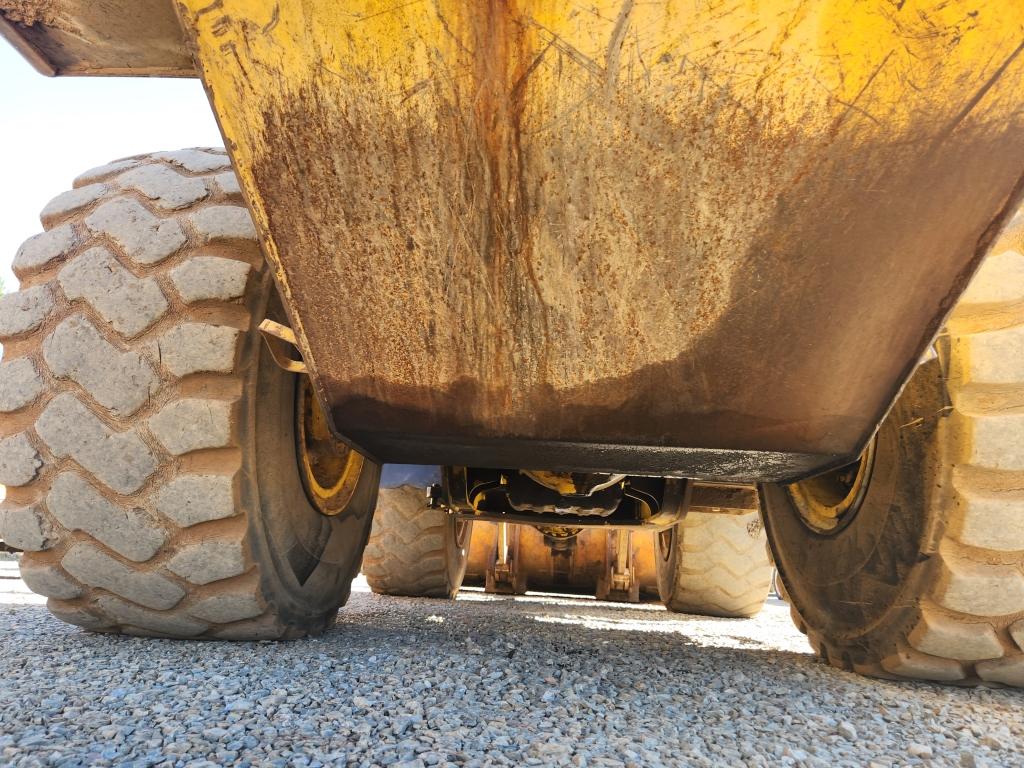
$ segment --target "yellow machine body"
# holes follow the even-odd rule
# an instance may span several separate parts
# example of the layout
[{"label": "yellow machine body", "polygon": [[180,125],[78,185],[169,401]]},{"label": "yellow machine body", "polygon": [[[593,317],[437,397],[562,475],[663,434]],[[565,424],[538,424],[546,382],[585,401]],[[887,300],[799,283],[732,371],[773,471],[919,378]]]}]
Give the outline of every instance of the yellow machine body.
[{"label": "yellow machine body", "polygon": [[42,69],[57,74],[189,74],[191,60],[204,81],[282,292],[306,366],[340,436],[369,456],[383,461],[656,474],[724,480],[792,480],[847,461],[864,447],[1017,201],[1024,169],[1024,5],[1003,0],[705,0],[701,1],[437,0],[386,4],[369,0],[183,0],[176,6],[161,2],[0,2],[5,34]]}]

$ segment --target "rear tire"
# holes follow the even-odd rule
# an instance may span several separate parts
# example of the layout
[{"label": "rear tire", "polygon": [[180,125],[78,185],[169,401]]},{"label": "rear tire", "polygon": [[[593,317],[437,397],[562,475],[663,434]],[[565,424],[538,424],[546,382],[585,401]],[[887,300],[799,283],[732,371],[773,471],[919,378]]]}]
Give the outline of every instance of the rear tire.
[{"label": "rear tire", "polygon": [[771,587],[772,567],[767,551],[767,544],[759,513],[754,511],[740,515],[731,515],[716,513],[690,512],[677,526],[653,535],[659,594],[667,609],[674,612],[732,618],[754,617],[762,608]]},{"label": "rear tire", "polygon": [[45,596],[56,617],[90,629],[172,637],[248,639],[292,637],[324,630],[347,599],[370,525],[380,467],[363,462],[347,505],[335,518],[319,514],[306,496],[298,464],[295,423],[298,378],[279,369],[265,352],[256,324],[269,315],[284,318],[227,157],[219,150],[187,150],[122,160],[79,177],[75,189],[54,199],[43,211],[44,233],[25,242],[13,262],[22,289],[0,299],[0,340],[5,344],[0,376],[0,477],[9,490],[0,512],[0,535],[25,551],[20,565],[27,586]]},{"label": "rear tire", "polygon": [[460,520],[445,508],[429,506],[425,488],[403,485],[396,488],[381,488],[369,541],[363,560],[363,572],[374,593],[386,595],[451,599],[459,592],[466,570],[473,522]]},{"label": "rear tire", "polygon": [[807,494],[822,489],[833,473],[787,487],[762,486],[768,534],[796,622],[818,654],[833,665],[875,676],[924,679],[962,684],[993,683],[1024,686],[1024,431],[1024,259],[1019,250],[1024,221],[1019,214],[965,293],[937,344],[939,357],[920,366],[878,432],[871,471],[855,506],[823,529]]}]

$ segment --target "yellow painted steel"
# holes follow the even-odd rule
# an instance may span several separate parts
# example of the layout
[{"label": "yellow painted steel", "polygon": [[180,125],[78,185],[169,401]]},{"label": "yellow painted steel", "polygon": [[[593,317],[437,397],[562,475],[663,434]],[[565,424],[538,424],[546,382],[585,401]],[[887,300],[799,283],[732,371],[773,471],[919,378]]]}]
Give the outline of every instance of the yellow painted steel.
[{"label": "yellow painted steel", "polygon": [[296,403],[296,425],[297,445],[302,473],[302,481],[309,499],[313,506],[324,515],[331,516],[340,514],[346,510],[362,475],[364,456],[342,445],[333,437],[325,414],[319,403],[314,400],[310,382],[305,376],[299,380],[300,391]]},{"label": "yellow painted steel", "polygon": [[[733,153],[694,171],[728,206],[746,187],[751,190],[744,217],[756,225],[757,206],[767,209],[775,194],[757,187],[759,167],[744,145],[813,141],[815,148],[842,133],[850,146],[913,141],[939,140],[969,114],[975,123],[1001,119],[1015,110],[1021,94],[1001,85],[1000,77],[1024,48],[1024,3],[1001,0],[758,0],[644,2],[597,0],[583,4],[568,0],[413,0],[406,2],[311,0],[180,0],[179,11],[196,48],[203,77],[273,265],[291,307],[290,275],[265,203],[268,181],[256,182],[253,168],[279,150],[267,133],[268,115],[287,113],[287,104],[323,103],[325,110],[307,118],[363,121],[347,134],[372,143],[374,130],[401,121],[419,130],[408,138],[431,152],[448,97],[471,85],[475,113],[457,119],[487,118],[494,187],[508,197],[491,205],[514,210],[517,188],[500,183],[516,178],[516,142],[566,130],[588,146],[585,135],[598,120],[604,148],[616,146],[608,132],[642,145],[646,126],[615,121],[616,106],[642,95],[649,119],[701,132],[691,113],[713,93],[732,109],[706,114],[704,130],[718,135],[716,151]],[[715,319],[714,302],[728,299],[729,263],[711,264],[705,315],[677,321],[662,351],[657,337],[644,339],[654,358],[667,359],[678,352],[678,338],[696,338]],[[594,339],[595,367],[567,356],[562,386],[632,371],[637,361],[606,354]],[[710,231],[725,251],[748,242],[737,216]],[[720,217],[714,193],[686,213],[697,231]],[[309,345],[301,313],[290,315],[317,382],[317,348]],[[610,183],[619,168],[612,157],[595,161],[595,184]],[[538,282],[537,291],[556,307],[565,286]],[[378,196],[385,207],[389,193],[372,177],[366,190],[338,192]],[[296,126],[297,132],[333,134],[334,125]],[[530,235],[543,244],[549,238],[539,221]],[[634,278],[625,272],[606,276],[626,286]],[[388,250],[394,245],[381,230],[378,245]],[[438,358],[438,375],[455,374]],[[303,217],[303,200],[287,215]],[[653,180],[661,169],[647,168]]]},{"label": "yellow painted steel", "polygon": [[[480,68],[499,67],[491,83],[516,90],[530,112],[531,131],[542,132],[573,116],[573,109],[604,98],[630,98],[618,85],[643,80],[645,98],[660,94],[656,109],[666,118],[686,112],[692,101],[675,84],[693,85],[683,74],[698,72],[700,88],[720,91],[723,99],[747,105],[751,117],[771,116],[763,131],[783,139],[792,134],[834,133],[846,127],[893,140],[924,111],[938,136],[971,111],[976,120],[989,112],[1001,117],[1020,102],[1021,94],[998,87],[986,88],[1024,50],[1024,4],[1002,0],[753,0],[724,2],[599,0],[582,5],[572,0],[442,0],[401,2],[313,0],[181,0],[186,29],[193,32],[203,75],[238,169],[265,230],[268,220],[252,177],[252,159],[274,149],[261,143],[266,104],[283,101],[302,89],[368,90],[395,112],[419,112],[427,129],[438,114],[427,92],[437,92],[437,78],[448,77],[452,89]],[[506,25],[516,32],[488,37],[507,48],[476,52],[467,46],[481,25]],[[558,52],[587,76],[574,78],[540,58]],[[979,82],[982,88],[964,93],[965,79]],[[555,102],[569,107],[545,114]],[[494,94],[478,93],[480,103]]]},{"label": "yellow painted steel", "polygon": [[664,2],[539,0],[410,0],[386,4],[364,0],[182,0],[179,9],[317,392],[336,428],[360,450],[386,461],[564,470],[674,473],[741,482],[801,477],[861,451],[1022,189],[1024,116],[1019,107],[1024,79],[1024,3],[995,0],[668,0]]},{"label": "yellow painted steel", "polygon": [[[943,103],[951,119],[969,105],[962,92],[965,73],[994,73],[1024,45],[1024,4],[995,0],[908,0],[898,3],[887,0],[760,0],[696,3],[690,0],[660,2],[543,0],[468,2],[464,0],[425,0],[388,4],[374,0],[289,2],[280,0],[183,0],[187,22],[195,31],[202,65],[227,136],[240,139],[259,132],[262,104],[244,97],[257,91],[277,100],[314,79],[325,84],[335,77],[347,84],[372,84],[384,99],[417,110],[416,95],[434,86],[423,77],[445,68],[453,80],[468,74],[467,68],[493,65],[511,70],[513,87],[519,79],[532,94],[524,99],[542,109],[544,91],[579,87],[579,81],[533,59],[517,59],[516,53],[554,48],[589,73],[602,76],[588,86],[614,94],[620,79],[673,82],[687,68],[707,73],[706,88],[728,90],[727,97],[752,105],[770,102],[776,130],[827,131],[856,115],[889,131],[900,130],[924,106],[931,115]],[[491,50],[480,56],[467,47],[466,27],[478,24],[513,24],[520,33],[506,40],[515,50]],[[669,111],[684,106],[670,87],[663,90]],[[999,108],[994,96],[978,107],[982,112]],[[1019,99],[1019,94],[1002,93],[999,98]],[[239,89],[240,77],[251,85]]]}]

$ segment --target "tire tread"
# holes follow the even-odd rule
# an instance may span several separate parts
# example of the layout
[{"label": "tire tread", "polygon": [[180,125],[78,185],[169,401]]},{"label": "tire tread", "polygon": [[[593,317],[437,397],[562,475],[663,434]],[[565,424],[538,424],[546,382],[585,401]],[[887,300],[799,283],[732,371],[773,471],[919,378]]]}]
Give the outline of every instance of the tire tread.
[{"label": "tire tread", "polygon": [[[209,258],[188,222],[192,213],[214,206],[246,212],[240,194],[227,192],[212,180],[230,164],[222,150],[201,150],[217,169],[194,174],[168,160],[149,155],[117,162],[79,178],[76,188],[103,180],[105,187],[96,198],[55,213],[52,205],[43,220],[46,231],[60,227],[73,232],[69,247],[54,257],[16,265],[23,293],[45,285],[54,297],[55,307],[38,330],[5,339],[5,362],[28,358],[45,383],[44,391],[4,417],[0,439],[24,432],[43,462],[32,481],[9,489],[4,510],[31,504],[40,509],[54,535],[44,551],[23,553],[21,565],[27,579],[74,598],[48,600],[52,613],[60,619],[89,629],[173,637],[245,635],[245,625],[258,621],[263,638],[295,632],[277,619],[261,593],[257,564],[245,544],[246,528],[234,518],[183,527],[158,511],[158,492],[178,477],[194,473],[198,463],[203,475],[234,478],[241,468],[241,446],[237,432],[238,405],[247,368],[238,365],[242,334],[237,334],[233,363],[218,370],[175,375],[161,362],[159,340],[166,332],[198,323],[247,331],[252,321],[244,295],[189,304],[177,292],[170,272],[195,259]],[[129,414],[104,407],[94,393],[70,376],[56,377],[45,359],[46,344],[62,321],[79,315],[111,349],[146,361],[156,379],[142,404]],[[137,487],[111,482],[77,462],[74,452],[55,454],[35,430],[47,407],[59,397],[73,398],[73,408],[88,414],[114,438],[133,434],[155,459],[153,468]],[[168,541],[140,563],[126,558],[106,544],[101,530],[65,527],[47,508],[47,496],[57,477],[74,474],[113,507]],[[188,236],[184,244],[168,256],[146,265],[132,259],[113,234],[90,232],[84,221],[101,206],[128,200],[161,224],[173,221]],[[228,429],[208,439],[182,443],[178,455],[171,454],[153,432],[151,419],[164,409],[189,402],[202,411],[227,407]],[[182,210],[163,210],[137,188],[117,182],[123,174],[146,167],[159,168],[165,179],[179,178],[189,189],[204,184],[208,193]],[[246,577],[236,578],[237,563],[226,572],[221,564],[209,563],[210,582],[198,587],[168,567],[176,555],[203,541],[244,553]],[[117,286],[125,282],[149,285],[152,297],[160,295],[168,307],[139,330],[125,334],[122,318],[131,317],[130,294],[116,294]],[[101,274],[89,273],[88,293],[65,294],[60,276],[97,247],[111,255],[110,283]],[[222,593],[260,606],[260,617],[237,621],[211,621],[210,598]],[[253,273],[262,270],[262,257],[255,237],[218,246],[218,257],[246,263]],[[245,510],[238,483],[231,481],[234,516]],[[72,551],[80,579],[74,578],[63,563]],[[192,605],[207,605],[203,620],[190,615]],[[102,309],[91,301],[94,296],[105,297]],[[76,425],[65,425],[72,434]]]},{"label": "tire tread", "polygon": [[[858,658],[854,669],[874,677],[927,679],[952,683],[1024,686],[1024,649],[1014,636],[1014,627],[1024,626],[1024,537],[1016,510],[1024,510],[1024,410],[1024,240],[1024,213],[1018,213],[980,268],[947,322],[949,357],[946,384],[952,405],[945,429],[940,431],[941,451],[953,493],[935,495],[943,525],[939,539],[920,554],[923,560],[935,558],[920,593],[918,619],[903,631],[896,648],[882,657]],[[830,664],[848,650],[808,628],[809,641]],[[794,619],[800,627],[805,625],[794,605]],[[977,657],[999,653],[995,659]]]},{"label": "tire tread", "polygon": [[667,608],[675,612],[723,617],[742,618],[755,616],[762,608],[771,588],[772,566],[767,553],[767,543],[758,512],[754,511],[743,515],[690,512],[679,526],[681,559],[670,599],[665,602]]},{"label": "tire tread", "polygon": [[371,588],[375,593],[397,596],[447,598],[453,597],[459,586],[450,583],[446,549],[446,511],[427,506],[425,489],[409,486],[391,489],[381,489],[369,539],[363,558],[362,570]]}]

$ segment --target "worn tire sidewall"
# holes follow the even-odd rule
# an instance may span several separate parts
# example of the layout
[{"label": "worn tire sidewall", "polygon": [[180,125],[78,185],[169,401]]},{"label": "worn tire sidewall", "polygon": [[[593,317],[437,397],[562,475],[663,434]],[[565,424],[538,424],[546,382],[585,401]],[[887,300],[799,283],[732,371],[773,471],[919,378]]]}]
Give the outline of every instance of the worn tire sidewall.
[{"label": "worn tire sidewall", "polygon": [[[367,459],[351,501],[344,512],[332,517],[322,515],[308,500],[301,478],[295,433],[295,404],[298,376],[280,369],[269,354],[257,328],[252,329],[246,342],[249,368],[243,395],[243,482],[242,503],[249,512],[249,542],[254,560],[262,564],[260,575],[263,594],[283,624],[305,632],[322,631],[333,619],[338,609],[348,601],[351,581],[358,572],[375,509],[381,466]],[[273,280],[267,275],[260,291],[254,291],[253,317],[285,318]],[[296,569],[295,562],[316,564]]]},{"label": "worn tire sidewall", "polygon": [[779,575],[789,599],[809,631],[856,662],[895,651],[898,640],[910,631],[920,615],[919,601],[934,578],[933,570],[938,564],[932,554],[945,522],[938,511],[948,507],[938,499],[947,484],[939,474],[936,432],[943,428],[941,415],[945,396],[938,360],[920,367],[878,431],[874,470],[861,506],[851,523],[834,535],[816,533],[804,523],[787,490],[781,485],[767,484],[760,487],[766,532]]},{"label": "worn tire sidewall", "polygon": [[679,569],[682,564],[683,533],[682,522],[678,522],[669,531],[669,542],[667,555],[663,553],[659,538],[660,534],[654,534],[655,559],[657,585],[660,600],[667,606],[675,599],[675,594],[679,579]]},{"label": "worn tire sidewall", "polygon": [[445,544],[446,548],[445,557],[449,598],[455,598],[462,585],[466,573],[473,530],[473,521],[463,521],[466,526],[461,547],[458,534],[459,519],[455,513],[445,511],[447,518],[445,522],[446,527]]}]

